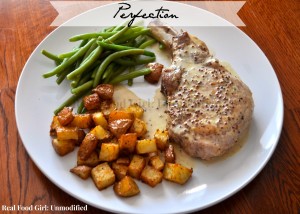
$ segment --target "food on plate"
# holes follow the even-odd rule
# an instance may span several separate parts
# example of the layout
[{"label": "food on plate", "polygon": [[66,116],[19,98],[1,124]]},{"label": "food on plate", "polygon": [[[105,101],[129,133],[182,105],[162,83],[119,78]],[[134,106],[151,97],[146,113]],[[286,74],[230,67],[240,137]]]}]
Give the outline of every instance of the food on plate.
[{"label": "food on plate", "polygon": [[170,138],[180,144],[186,153],[194,157],[198,157],[208,160],[222,155],[228,151],[249,128],[252,116],[254,105],[251,91],[238,77],[230,72],[210,53],[208,48],[205,43],[187,32],[178,32],[173,29],[162,24],[159,20],[154,20],[148,26],[151,30],[152,35],[169,49],[172,54],[172,65],[168,68],[164,69],[162,75],[161,90],[167,98],[169,120],[167,126]]},{"label": "food on plate", "polygon": [[[87,112],[83,114],[73,113],[72,107],[65,107],[56,115],[54,115],[50,128],[50,134],[53,138],[52,143],[54,149],[58,155],[63,156],[73,151],[77,151],[77,165],[69,171],[86,181],[90,176],[97,188],[102,190],[112,186],[115,194],[121,197],[130,197],[139,194],[140,190],[137,181],[147,184],[151,187],[155,187],[165,179],[166,180],[180,184],[184,183],[192,176],[192,169],[188,168],[176,162],[174,149],[169,141],[168,131],[157,129],[152,138],[146,137],[147,129],[147,124],[143,119],[144,113],[144,109],[136,103],[130,105],[119,109],[114,104],[113,95],[114,89],[112,85],[104,84],[99,84],[92,92],[92,94],[86,95],[82,100],[97,100],[97,106],[94,101],[89,101],[83,102]],[[176,167],[169,166],[170,169],[165,169],[168,163],[176,163]],[[103,102],[107,104],[102,105]]]}]

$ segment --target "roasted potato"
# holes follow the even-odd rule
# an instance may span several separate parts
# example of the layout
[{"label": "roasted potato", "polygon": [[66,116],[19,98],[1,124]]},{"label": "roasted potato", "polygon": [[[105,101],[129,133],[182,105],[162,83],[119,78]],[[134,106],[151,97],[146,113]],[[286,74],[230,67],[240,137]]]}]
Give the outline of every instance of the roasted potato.
[{"label": "roasted potato", "polygon": [[175,155],[174,146],[170,144],[169,144],[167,148],[164,153],[165,155],[165,162],[171,163],[175,163],[176,156]]},{"label": "roasted potato", "polygon": [[114,184],[114,188],[113,188],[115,193],[119,196],[124,197],[129,197],[134,196],[140,193],[140,191],[135,181],[129,176],[125,176],[123,179],[118,182]]},{"label": "roasted potato", "polygon": [[130,127],[132,126],[133,120],[129,119],[119,119],[111,121],[110,121],[108,125],[108,128],[111,133],[118,138],[123,134],[125,134]]},{"label": "roasted potato", "polygon": [[122,134],[119,139],[120,151],[123,154],[128,154],[126,155],[133,153],[135,150],[137,139],[137,134],[135,133],[129,133],[125,134]]},{"label": "roasted potato", "polygon": [[164,168],[164,162],[160,159],[161,158],[157,155],[150,157],[149,161],[149,165],[156,169],[160,171]]},{"label": "roasted potato", "polygon": [[76,114],[75,113],[74,118],[70,124],[68,125],[72,127],[77,127],[81,129],[88,129],[93,127],[94,125],[93,118],[92,120],[92,115],[90,114]]},{"label": "roasted potato", "polygon": [[142,181],[143,182],[151,186],[151,187],[155,187],[158,183],[162,182],[163,174],[162,172],[158,170],[151,166],[147,165],[143,170],[141,174],[140,178]]},{"label": "roasted potato", "polygon": [[144,113],[144,109],[141,106],[136,103],[132,104],[125,109],[125,111],[129,112],[134,114],[135,118],[139,118],[140,119],[142,118]]},{"label": "roasted potato", "polygon": [[122,164],[128,166],[130,164],[130,160],[129,157],[119,157],[115,162],[118,164]]},{"label": "roasted potato", "polygon": [[52,139],[52,145],[57,154],[60,154],[58,155],[63,156],[73,151],[75,148],[76,141],[74,140],[64,140]]},{"label": "roasted potato", "polygon": [[94,122],[95,125],[100,125],[105,129],[109,128],[108,127],[108,123],[103,113],[101,112],[96,112],[92,114],[92,118]]},{"label": "roasted potato", "polygon": [[131,126],[129,130],[130,133],[136,133],[138,137],[140,137],[144,136],[147,132],[147,128],[146,123],[142,120],[138,118],[135,118],[132,125]]},{"label": "roasted potato", "polygon": [[72,122],[72,121],[74,118],[73,111],[72,113],[73,109],[72,107],[65,107],[57,114],[57,118],[59,122],[62,126],[65,126]]},{"label": "roasted potato", "polygon": [[75,166],[74,168],[70,169],[70,172],[74,173],[76,175],[85,180],[86,179],[90,177],[92,168],[88,166],[84,165],[80,166]]},{"label": "roasted potato", "polygon": [[100,110],[104,115],[107,119],[108,117],[112,111],[116,110],[117,108],[116,109],[116,104],[111,100],[103,100],[100,104]]},{"label": "roasted potato", "polygon": [[106,140],[111,138],[111,134],[100,125],[98,125],[94,127],[90,132],[90,133],[95,135],[98,140]]},{"label": "roasted potato", "polygon": [[111,100],[113,97],[114,92],[114,88],[113,85],[107,84],[99,84],[97,87],[92,90],[92,92],[97,93],[100,98],[106,100]]},{"label": "roasted potato", "polygon": [[130,112],[128,112],[124,110],[115,110],[113,111],[109,114],[108,123],[110,123],[116,120],[124,119],[133,120],[134,120],[134,114]]},{"label": "roasted potato", "polygon": [[139,155],[134,155],[129,165],[128,170],[128,175],[129,175],[134,178],[139,179],[140,179],[140,177],[141,173],[144,168],[146,164],[146,162],[145,158]]},{"label": "roasted potato", "polygon": [[156,140],[154,139],[144,139],[142,140],[138,140],[136,146],[136,150],[137,154],[144,154],[148,153],[155,152],[157,151]]},{"label": "roasted potato", "polygon": [[94,134],[88,133],[83,140],[79,148],[78,153],[79,158],[83,160],[86,160],[96,148],[98,144],[98,140]]},{"label": "roasted potato", "polygon": [[84,131],[76,127],[65,127],[59,126],[61,127],[56,127],[56,132],[58,141],[59,140],[75,140],[77,141],[81,139],[82,135],[82,133],[79,133]]},{"label": "roasted potato", "polygon": [[87,165],[88,166],[93,167],[97,166],[100,162],[99,159],[99,155],[97,151],[95,151],[91,153],[89,157],[85,160],[81,159],[78,155],[77,153],[77,166],[83,165]]},{"label": "roasted potato", "polygon": [[117,159],[119,154],[119,144],[111,143],[103,143],[102,142],[99,156],[99,160],[102,161],[112,161]]},{"label": "roasted potato", "polygon": [[169,135],[167,130],[160,131],[162,130],[159,129],[158,128],[154,134],[154,138],[156,139],[156,142],[158,149],[162,151],[166,149],[168,145],[169,139]]},{"label": "roasted potato", "polygon": [[162,64],[156,63],[150,63],[146,66],[151,69],[151,73],[148,74],[144,76],[144,79],[148,82],[152,84],[154,84],[158,83],[162,73],[162,70],[164,66]]},{"label": "roasted potato", "polygon": [[100,164],[93,168],[91,172],[91,175],[94,182],[98,190],[102,190],[114,184],[116,179],[113,170],[112,170],[107,162]]},{"label": "roasted potato", "polygon": [[193,171],[193,169],[188,168],[177,163],[166,163],[163,171],[163,175],[164,179],[177,183],[182,185],[183,184],[187,182],[191,176]]},{"label": "roasted potato", "polygon": [[55,137],[57,136],[56,129],[56,128],[61,126],[61,125],[58,120],[58,117],[57,116],[53,116],[52,121],[50,127],[50,136]]},{"label": "roasted potato", "polygon": [[93,110],[99,109],[100,107],[100,102],[101,102],[99,97],[97,93],[93,93],[93,94],[88,95],[83,98],[83,102],[84,106],[88,111]]},{"label": "roasted potato", "polygon": [[116,176],[117,180],[121,180],[123,178],[127,175],[128,167],[127,165],[121,164],[116,163],[118,162],[113,162],[112,164],[112,168]]}]

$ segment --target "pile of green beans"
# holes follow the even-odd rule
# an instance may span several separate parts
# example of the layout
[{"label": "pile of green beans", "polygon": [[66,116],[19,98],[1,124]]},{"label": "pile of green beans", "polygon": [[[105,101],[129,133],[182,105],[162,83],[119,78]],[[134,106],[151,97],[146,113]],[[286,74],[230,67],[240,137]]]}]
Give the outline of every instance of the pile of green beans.
[{"label": "pile of green beans", "polygon": [[71,42],[81,41],[79,46],[68,52],[57,55],[42,49],[42,54],[55,62],[56,66],[53,70],[43,74],[44,79],[55,76],[57,84],[61,84],[65,80],[71,81],[70,82],[72,96],[60,105],[54,112],[56,115],[63,107],[73,105],[77,100],[90,93],[93,88],[102,83],[117,84],[124,81],[128,81],[128,85],[132,85],[134,78],[148,74],[152,71],[148,68],[142,66],[146,64],[155,61],[156,58],[155,53],[144,49],[158,41],[151,37],[149,29],[144,27],[136,26],[129,27],[125,24],[117,26],[110,27],[99,32],[82,34],[74,36],[68,39]]}]

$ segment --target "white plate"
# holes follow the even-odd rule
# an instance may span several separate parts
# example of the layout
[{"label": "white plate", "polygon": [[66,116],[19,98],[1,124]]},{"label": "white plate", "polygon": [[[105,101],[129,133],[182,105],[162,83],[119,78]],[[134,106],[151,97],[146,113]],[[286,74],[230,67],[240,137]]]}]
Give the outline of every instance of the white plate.
[{"label": "white plate", "polygon": [[[119,213],[176,213],[189,212],[205,208],[217,203],[237,192],[253,179],[265,165],[271,156],[277,144],[283,121],[283,102],[280,87],[274,71],[268,60],[256,44],[246,35],[234,26],[226,27],[182,27],[203,40],[214,52],[217,58],[229,62],[243,80],[252,90],[255,103],[254,118],[246,143],[237,153],[223,160],[208,164],[199,160],[193,160],[194,170],[193,176],[186,185],[181,186],[165,181],[155,188],[139,183],[141,194],[135,197],[126,199],[116,197],[111,188],[99,192],[91,180],[84,181],[70,173],[69,169],[75,165],[76,152],[60,158],[52,148],[49,134],[49,126],[53,115],[53,111],[69,94],[68,84],[56,85],[55,78],[43,79],[42,74],[52,69],[54,64],[40,53],[42,48],[58,54],[72,49],[75,45],[68,42],[68,38],[75,34],[95,31],[100,28],[91,26],[89,27],[59,27],[46,38],[35,50],[25,65],[18,84],[15,103],[17,126],[24,145],[31,158],[39,168],[50,180],[67,193],[84,202],[98,208]],[[204,10],[173,2],[153,2],[131,2],[136,7],[157,9],[161,4],[166,8],[171,8],[174,13],[186,14],[190,17],[199,17],[207,23],[218,23],[215,25],[230,25],[228,22]],[[69,24],[85,26],[93,20],[105,20],[115,12],[116,5],[110,5],[89,11],[72,19]],[[134,91],[140,90],[141,94],[148,95],[149,86],[146,91],[139,83],[130,89]]]}]

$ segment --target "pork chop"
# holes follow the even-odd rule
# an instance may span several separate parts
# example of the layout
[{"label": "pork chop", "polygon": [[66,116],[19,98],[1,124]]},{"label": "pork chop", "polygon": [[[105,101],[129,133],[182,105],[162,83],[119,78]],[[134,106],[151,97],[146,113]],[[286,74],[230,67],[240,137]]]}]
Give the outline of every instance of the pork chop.
[{"label": "pork chop", "polygon": [[220,64],[218,59],[214,58],[204,42],[186,32],[177,32],[172,28],[165,26],[157,20],[149,24],[152,35],[166,46],[171,51],[172,57],[172,63],[170,67],[163,70],[161,87],[162,93],[166,96],[168,105],[167,113],[170,117],[167,123],[167,127],[171,139],[180,144],[184,151],[191,156],[207,160],[222,155],[238,142],[241,137],[249,128],[252,117],[254,105],[251,91],[241,79]]}]

